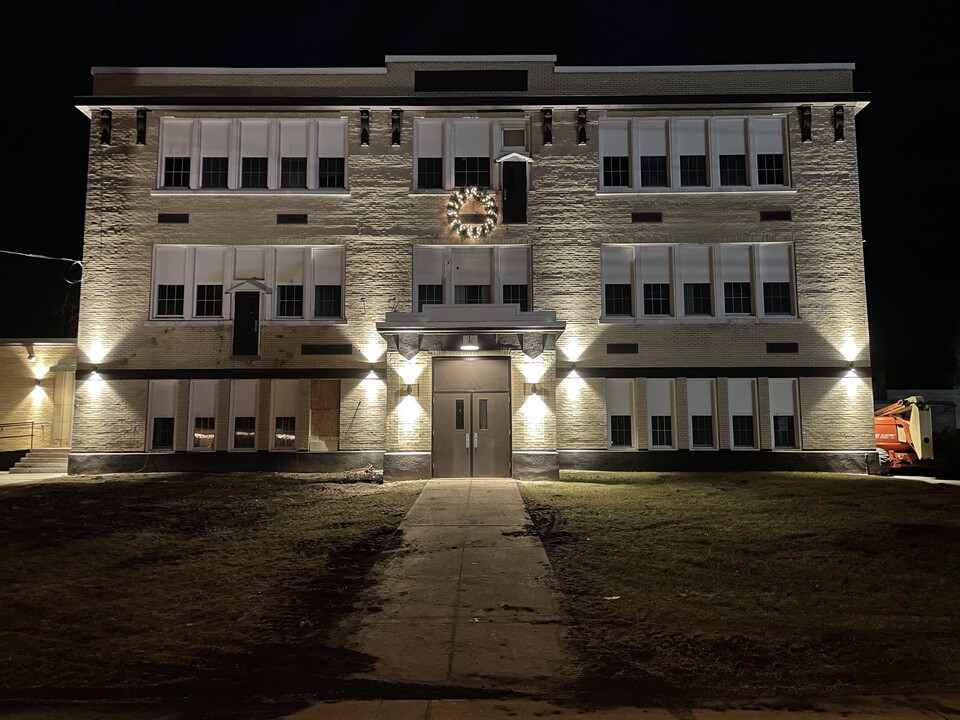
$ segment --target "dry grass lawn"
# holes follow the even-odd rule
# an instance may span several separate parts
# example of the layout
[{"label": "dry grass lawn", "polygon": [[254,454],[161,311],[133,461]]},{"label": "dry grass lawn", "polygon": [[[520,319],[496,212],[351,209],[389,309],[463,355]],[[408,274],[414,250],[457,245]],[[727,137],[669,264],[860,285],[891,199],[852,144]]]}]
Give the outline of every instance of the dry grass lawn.
[{"label": "dry grass lawn", "polygon": [[960,487],[875,477],[816,474],[629,474],[569,472],[561,482],[521,482],[521,491],[562,586],[574,650],[583,665],[583,689],[670,699],[828,696],[859,694],[957,692],[960,679]]}]

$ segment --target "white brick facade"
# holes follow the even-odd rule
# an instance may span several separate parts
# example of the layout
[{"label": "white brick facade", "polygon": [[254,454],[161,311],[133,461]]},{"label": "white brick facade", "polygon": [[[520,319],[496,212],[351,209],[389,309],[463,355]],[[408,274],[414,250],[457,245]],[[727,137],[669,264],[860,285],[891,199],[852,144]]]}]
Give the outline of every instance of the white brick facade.
[{"label": "white brick facade", "polygon": [[[654,68],[561,68],[551,57],[446,59],[388,57],[384,67],[352,70],[210,70],[94,69],[94,94],[78,105],[91,117],[83,282],[78,338],[78,383],[73,445],[78,464],[94,453],[141,454],[150,444],[149,382],[179,379],[173,445],[163,454],[168,467],[199,462],[187,449],[192,424],[189,379],[218,379],[215,457],[231,456],[230,380],[259,379],[254,456],[272,455],[271,379],[299,379],[294,456],[301,468],[389,457],[419,457],[415,474],[428,475],[433,438],[433,358],[460,354],[454,341],[462,334],[480,332],[483,354],[510,358],[512,475],[551,475],[564,461],[649,468],[690,457],[687,378],[713,378],[713,456],[727,458],[790,456],[851,455],[861,467],[874,442],[854,115],[868,103],[853,87],[851,65]],[[785,177],[781,186],[619,190],[603,187],[600,119],[682,118],[782,118]],[[164,187],[163,123],[167,118],[284,121],[345,119],[344,188],[315,190]],[[741,318],[723,312],[724,281],[718,260],[706,269],[716,306],[710,318],[682,317],[606,317],[601,247],[612,243],[631,247],[708,245],[716,259],[725,247],[790,247],[791,313],[764,318],[759,259],[752,267],[753,312]],[[465,240],[450,233],[444,213],[451,190],[415,188],[414,118],[516,120],[525,130],[526,222],[501,223],[487,236]],[[417,315],[413,250],[414,246],[529,246],[529,306],[516,325],[487,318],[477,305],[455,306],[453,323],[425,322],[397,331],[399,319]],[[259,353],[235,356],[231,287],[246,279],[231,273],[230,254],[241,248],[329,247],[343,247],[341,317],[273,318],[277,292],[268,261],[260,282]],[[222,318],[193,318],[189,301],[181,317],[157,317],[157,246],[227,247]],[[755,453],[732,452],[726,378],[755,379]],[[672,454],[648,449],[647,378],[674,378]],[[611,447],[605,379],[634,377],[630,446]],[[769,378],[794,378],[794,447],[775,447],[778,398],[771,403]],[[339,419],[314,407],[319,392],[311,380],[339,380]],[[338,433],[338,452],[310,451],[322,413]],[[524,322],[555,318],[550,329],[533,331],[546,345],[524,348]],[[494,149],[490,150],[491,189],[502,210],[504,182]],[[433,79],[457,90],[418,90],[432,72],[467,72]],[[684,301],[678,264],[670,281],[674,304]],[[396,346],[403,335],[421,348],[408,361]],[[625,274],[639,304],[644,301],[635,266]],[[552,110],[552,144],[544,144],[544,107]],[[392,110],[401,109],[399,145],[392,143]],[[361,144],[361,111],[369,111],[369,143]],[[578,110],[586,108],[585,143],[578,143]],[[810,108],[809,140],[801,132],[801,107]],[[233,135],[230,163],[239,161],[243,147]],[[281,214],[306,216],[303,224],[278,223]],[[843,108],[842,140],[835,135],[836,108]],[[527,473],[524,452],[546,468]],[[610,345],[636,345],[636,352],[610,352]],[[658,222],[635,222],[638,213],[657,214]],[[761,220],[761,213],[773,211],[791,219]],[[165,214],[187,222],[157,222]]]}]

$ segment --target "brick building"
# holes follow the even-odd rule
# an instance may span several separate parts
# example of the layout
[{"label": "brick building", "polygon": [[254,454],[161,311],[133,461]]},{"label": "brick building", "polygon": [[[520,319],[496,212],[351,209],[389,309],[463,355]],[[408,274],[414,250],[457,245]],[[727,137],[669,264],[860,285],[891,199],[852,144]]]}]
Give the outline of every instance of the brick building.
[{"label": "brick building", "polygon": [[555,477],[559,469],[802,468],[871,471],[876,467],[854,115],[868,104],[847,64],[654,67],[563,67],[551,56],[387,57],[383,67],[326,69],[94,68],[92,95],[76,102],[91,120],[72,470],[272,469],[323,471],[373,464],[388,478],[447,476]]}]

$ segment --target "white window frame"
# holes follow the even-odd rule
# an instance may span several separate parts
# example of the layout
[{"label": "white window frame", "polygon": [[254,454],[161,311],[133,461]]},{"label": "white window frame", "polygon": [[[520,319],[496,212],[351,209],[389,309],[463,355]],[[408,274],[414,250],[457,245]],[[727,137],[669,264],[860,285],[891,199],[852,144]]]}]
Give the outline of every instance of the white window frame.
[{"label": "white window frame", "polygon": [[[280,118],[185,118],[173,116],[165,116],[160,118],[160,136],[155,193],[160,194],[273,194],[346,195],[350,193],[348,122],[347,117]],[[201,183],[202,164],[201,129],[204,122],[229,122],[228,188],[202,188]],[[281,128],[283,123],[297,122],[301,120],[307,121],[306,140],[307,164],[307,188],[280,188],[282,147]],[[268,172],[267,188],[241,188],[242,147],[243,143],[242,126],[245,122],[249,127],[266,125]],[[182,126],[190,122],[189,137],[190,187],[164,187],[163,183],[168,144],[165,140],[165,127],[169,122]],[[318,145],[322,143],[323,126],[339,123],[344,164],[344,187],[330,188],[318,188]]]},{"label": "white window frame", "polygon": [[[756,378],[727,378],[727,403],[728,407],[727,416],[729,435],[729,449],[736,451],[752,451],[759,450],[760,444],[758,409],[758,384]],[[747,386],[751,413],[753,430],[753,446],[736,446],[734,440],[734,415],[744,415],[744,413],[735,411],[741,406],[742,399],[738,394],[735,402],[735,394],[730,388]]]},{"label": "white window frame", "polygon": [[[150,380],[148,387],[148,406],[145,444],[147,452],[176,452],[178,395],[179,380]],[[173,425],[171,447],[154,449],[153,445],[154,431],[154,421],[159,417],[173,417]],[[167,408],[171,411],[169,415],[164,412]]]},{"label": "white window frame", "polygon": [[[228,449],[232,452],[257,452],[257,438],[259,434],[259,380],[253,379],[244,379],[242,380],[231,380],[230,391],[230,407],[228,431],[229,435]],[[253,392],[254,442],[251,448],[235,448],[235,422],[237,417],[238,395],[244,389],[252,386]],[[245,413],[242,417],[248,417]]]},{"label": "white window frame", "polygon": [[[271,407],[270,411],[271,425],[270,441],[269,446],[271,452],[296,452],[298,448],[298,441],[302,430],[299,426],[300,381],[296,379],[273,379],[271,383]],[[289,401],[288,394],[292,394],[293,405],[292,410],[292,416],[295,422],[294,437],[292,445],[288,446],[278,446],[276,428],[278,413],[281,412],[283,403]],[[291,413],[284,412],[283,417],[291,416]]]},{"label": "white window frame", "polygon": [[[263,252],[263,283],[274,292],[277,285],[277,257],[279,252],[302,253],[303,312],[300,317],[277,316],[276,311],[276,297],[271,295],[269,300],[262,303],[263,321],[272,324],[341,324],[346,322],[345,295],[345,245],[285,246],[222,246],[196,245],[155,245],[153,253],[150,293],[149,320],[154,322],[212,324],[232,321],[233,306],[228,289],[244,278],[235,278],[238,250],[246,253]],[[196,314],[196,288],[198,284],[197,255],[210,250],[222,251],[223,258],[222,281],[223,292],[221,316],[200,316]],[[159,255],[163,253],[183,252],[184,312],[182,316],[161,316],[157,314]],[[314,317],[316,284],[335,284],[331,282],[316,283],[321,274],[316,265],[316,256],[323,254],[336,261],[340,267],[322,271],[324,278],[339,277],[341,313],[339,317],[330,316]]]},{"label": "white window frame", "polygon": [[[637,425],[635,415],[635,384],[633,378],[606,378],[605,383],[606,445],[609,450],[628,450],[637,448]],[[614,416],[628,416],[630,420],[630,445],[613,445],[613,439],[612,418]]]},{"label": "white window frame", "polygon": [[[518,284],[504,281],[505,276],[509,279],[517,279],[506,272],[502,263],[519,248],[526,249],[526,268],[525,268],[528,308],[532,309],[534,305],[533,287],[531,270],[532,262],[532,250],[530,245],[478,245],[474,246],[456,245],[415,245],[412,250],[411,265],[413,269],[411,276],[411,311],[416,313],[419,297],[418,290],[420,274],[417,267],[417,248],[425,248],[443,256],[435,260],[442,263],[442,289],[444,305],[454,305],[456,291],[453,264],[454,252],[490,252],[490,306],[503,304],[503,284]],[[435,273],[424,273],[430,275]]]},{"label": "white window frame", "polygon": [[[687,378],[687,424],[689,449],[697,451],[707,451],[719,449],[718,438],[718,424],[716,386],[716,380],[712,378]],[[693,415],[711,417],[712,446],[694,445],[693,430]],[[702,395],[704,386],[706,390],[706,404]]]},{"label": "white window frame", "polygon": [[[684,281],[688,276],[684,267],[683,249],[693,247],[694,243],[642,243],[638,244],[602,243],[600,250],[600,322],[609,324],[681,322],[691,324],[723,322],[732,323],[790,323],[799,321],[794,247],[792,242],[695,244],[706,249],[709,256],[707,271],[709,279],[712,307],[712,315],[687,315],[684,306]],[[671,315],[645,315],[643,302],[643,286],[645,278],[644,254],[652,252],[652,248],[664,248],[668,255]],[[751,314],[726,313],[724,297],[724,284],[729,276],[734,282],[743,274],[738,270],[734,276],[724,273],[723,250],[734,245],[748,248],[751,299]],[[770,272],[764,265],[762,250],[774,246],[785,253],[786,267],[776,269],[775,281],[789,282],[791,310],[790,314],[770,314],[765,312],[763,300],[763,285]],[[631,286],[632,315],[606,315],[605,286],[611,282],[623,285],[628,272]],[[604,248],[617,248],[624,256],[625,260],[612,268],[605,259]]]},{"label": "white window frame", "polygon": [[[803,446],[801,433],[799,405],[799,390],[797,378],[768,378],[768,385],[770,438],[771,449],[775,451],[784,451],[788,452],[800,450]],[[774,417],[779,416],[788,416],[787,412],[777,412],[785,409],[788,402],[794,425],[794,445],[789,447],[777,447],[775,439],[775,424]]]},{"label": "white window frame", "polygon": [[[676,396],[676,384],[674,378],[647,378],[646,385],[647,402],[646,407],[648,449],[657,451],[676,450],[678,446],[677,429]],[[652,413],[655,404],[654,400],[661,402],[663,393],[667,394],[671,422],[671,445],[655,445],[653,441],[653,434],[652,417],[662,415],[662,413]]]},{"label": "white window frame", "polygon": [[[609,116],[600,118],[598,122],[599,146],[597,176],[597,194],[740,192],[793,192],[788,135],[788,118],[786,114],[772,113],[768,115],[729,115],[717,116],[649,117]],[[680,147],[678,137],[678,122],[697,120],[705,122],[707,186],[681,186],[680,181]],[[745,145],[747,186],[724,186],[720,184],[719,159],[721,143],[719,125],[728,120],[742,120],[745,124]],[[652,121],[665,121],[667,125],[667,186],[642,186],[640,176],[641,128]],[[622,126],[625,121],[629,125],[628,138],[630,177],[630,186],[605,186],[603,182],[603,169],[604,125],[612,128]],[[768,125],[771,119],[781,120],[781,150],[783,157],[784,185],[762,185],[758,182],[757,161],[758,147],[770,141],[769,132],[765,133],[760,130],[762,125]]]},{"label": "white window frame", "polygon": [[[216,434],[218,430],[219,420],[217,411],[218,407],[219,380],[190,380],[190,389],[188,419],[187,450],[191,452],[212,452],[216,450]],[[214,419],[214,441],[211,448],[197,448],[195,442],[196,420],[198,413],[198,395],[208,392],[209,387],[212,387],[213,402],[212,415]],[[202,417],[209,417],[205,413]]]}]

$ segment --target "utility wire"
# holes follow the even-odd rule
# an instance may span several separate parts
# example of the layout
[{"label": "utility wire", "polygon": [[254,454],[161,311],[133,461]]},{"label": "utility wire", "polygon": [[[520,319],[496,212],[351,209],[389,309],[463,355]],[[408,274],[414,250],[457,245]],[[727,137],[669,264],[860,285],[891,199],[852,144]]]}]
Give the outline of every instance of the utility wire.
[{"label": "utility wire", "polygon": [[[71,262],[70,269],[76,266],[80,266],[81,274],[84,268],[82,261],[77,259],[20,252],[0,249],[0,253],[40,259],[57,260]],[[83,278],[72,280],[68,278],[64,274],[63,278],[66,283],[71,284],[79,284]]]}]

